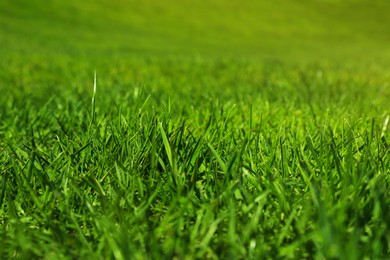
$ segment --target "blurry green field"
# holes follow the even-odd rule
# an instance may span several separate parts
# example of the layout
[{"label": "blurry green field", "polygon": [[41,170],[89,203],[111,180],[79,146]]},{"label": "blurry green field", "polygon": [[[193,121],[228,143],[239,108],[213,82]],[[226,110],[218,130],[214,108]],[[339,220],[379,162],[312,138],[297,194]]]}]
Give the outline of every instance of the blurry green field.
[{"label": "blurry green field", "polygon": [[169,55],[199,55],[197,54],[232,56],[242,55],[274,59],[340,59],[364,60],[376,61],[389,58],[390,19],[386,12],[390,9],[390,3],[381,0],[373,2],[364,0],[350,1],[323,0],[311,1],[306,0],[300,1],[228,1],[217,0],[207,1],[195,1],[189,0],[168,2],[151,0],[139,1],[128,0],[70,1],[17,0],[0,2],[1,46],[7,52],[18,49],[26,53],[56,54],[61,53],[80,55],[86,53],[93,55],[115,55],[115,56],[148,54]]},{"label": "blurry green field", "polygon": [[[91,259],[303,259],[390,259],[390,158],[389,154],[390,80],[389,60],[390,56],[390,4],[385,1],[223,1],[134,1],[130,0],[44,1],[0,1],[0,258]],[[93,87],[96,72],[96,93]]]}]

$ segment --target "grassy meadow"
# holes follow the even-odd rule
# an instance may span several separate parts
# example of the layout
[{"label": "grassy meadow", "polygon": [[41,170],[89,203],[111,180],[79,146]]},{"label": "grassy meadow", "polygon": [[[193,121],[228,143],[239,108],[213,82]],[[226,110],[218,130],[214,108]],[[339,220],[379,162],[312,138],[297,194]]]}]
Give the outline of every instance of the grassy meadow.
[{"label": "grassy meadow", "polygon": [[351,0],[199,1],[110,0],[86,1],[0,0],[0,259],[33,259],[390,259],[390,104],[390,4],[386,1]]}]

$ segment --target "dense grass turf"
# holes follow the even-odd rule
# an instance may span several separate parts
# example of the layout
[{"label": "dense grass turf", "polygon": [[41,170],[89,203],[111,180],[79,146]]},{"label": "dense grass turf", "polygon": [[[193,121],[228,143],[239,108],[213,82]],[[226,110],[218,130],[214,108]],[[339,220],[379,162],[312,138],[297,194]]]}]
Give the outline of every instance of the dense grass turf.
[{"label": "dense grass turf", "polygon": [[[175,62],[167,70],[168,63],[133,61],[142,66],[151,78],[135,83],[130,65],[122,73],[119,66],[97,77],[97,93],[93,96],[93,75],[74,76],[70,68],[66,88],[49,81],[26,96],[18,88],[1,98],[1,225],[2,256],[29,258],[33,256],[62,257],[166,258],[181,257],[303,257],[382,258],[389,255],[389,161],[388,151],[389,89],[361,74],[344,74],[337,70],[307,67],[303,71],[276,64],[255,65],[231,62],[212,63],[196,61]],[[34,79],[28,75],[41,75],[40,68],[31,67],[22,78],[25,82],[18,87],[32,84]],[[58,69],[57,74],[64,75],[68,70],[66,66]]]},{"label": "dense grass turf", "polygon": [[[315,5],[309,1],[242,4],[233,1],[227,6],[216,0],[205,6],[197,4],[185,14],[186,6],[142,1],[136,5],[120,1],[52,2],[1,1],[0,54],[0,258],[97,259],[136,259],[249,258],[384,259],[390,257],[390,159],[389,155],[390,75],[386,67],[388,27],[384,26],[388,4],[381,0],[369,6],[367,1],[356,1],[350,11],[351,2],[317,1]],[[271,28],[264,22],[256,22],[259,17],[274,24]],[[222,13],[204,12],[217,6]],[[361,16],[373,18],[366,23],[359,21]],[[303,38],[295,37],[300,32]]]}]

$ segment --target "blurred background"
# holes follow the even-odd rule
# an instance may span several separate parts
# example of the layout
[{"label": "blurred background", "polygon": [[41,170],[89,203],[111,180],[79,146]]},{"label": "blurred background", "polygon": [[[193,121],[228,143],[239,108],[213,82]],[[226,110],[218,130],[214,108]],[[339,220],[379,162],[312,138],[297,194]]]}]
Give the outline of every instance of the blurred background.
[{"label": "blurred background", "polygon": [[380,0],[284,0],[261,1],[231,0],[179,0],[168,1],[146,0],[86,0],[82,1],[70,0],[0,0],[0,56],[25,55],[41,55],[46,56],[61,55],[83,57],[162,56],[177,56],[232,57],[299,61],[328,60],[360,62],[386,62],[390,57],[390,1]]}]

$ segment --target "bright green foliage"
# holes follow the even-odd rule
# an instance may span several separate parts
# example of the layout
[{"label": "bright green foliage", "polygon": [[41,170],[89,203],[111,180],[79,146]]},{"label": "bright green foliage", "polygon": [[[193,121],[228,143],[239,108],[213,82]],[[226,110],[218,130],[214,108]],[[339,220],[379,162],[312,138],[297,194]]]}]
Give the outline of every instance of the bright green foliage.
[{"label": "bright green foliage", "polygon": [[[390,113],[386,102],[389,98],[389,89],[378,82],[371,83],[362,75],[347,77],[339,70],[310,67],[300,70],[276,64],[260,65],[230,62],[212,63],[188,60],[171,64],[167,61],[155,61],[142,65],[143,70],[150,71],[150,80],[143,86],[130,81],[117,82],[132,74],[131,69],[120,78],[121,63],[102,75],[98,71],[95,115],[91,114],[93,74],[74,78],[71,71],[58,69],[57,74],[72,82],[86,82],[84,88],[68,85],[64,91],[61,86],[45,84],[28,95],[15,91],[1,100],[1,159],[1,255],[7,258],[14,256],[29,258],[33,256],[99,258],[223,258],[304,257],[360,259],[364,256],[379,258],[389,256],[390,215],[388,126],[382,128]],[[34,78],[26,76],[27,85],[33,84]],[[142,61],[134,60],[133,64],[122,65],[129,68]],[[32,69],[29,75],[42,75]]]},{"label": "bright green foliage", "polygon": [[[0,258],[39,259],[232,259],[390,259],[390,135],[390,72],[387,66],[389,54],[389,4],[383,0],[221,1],[142,1],[124,0],[48,1],[4,0],[0,5]],[[98,75],[94,92],[94,71]]]}]

